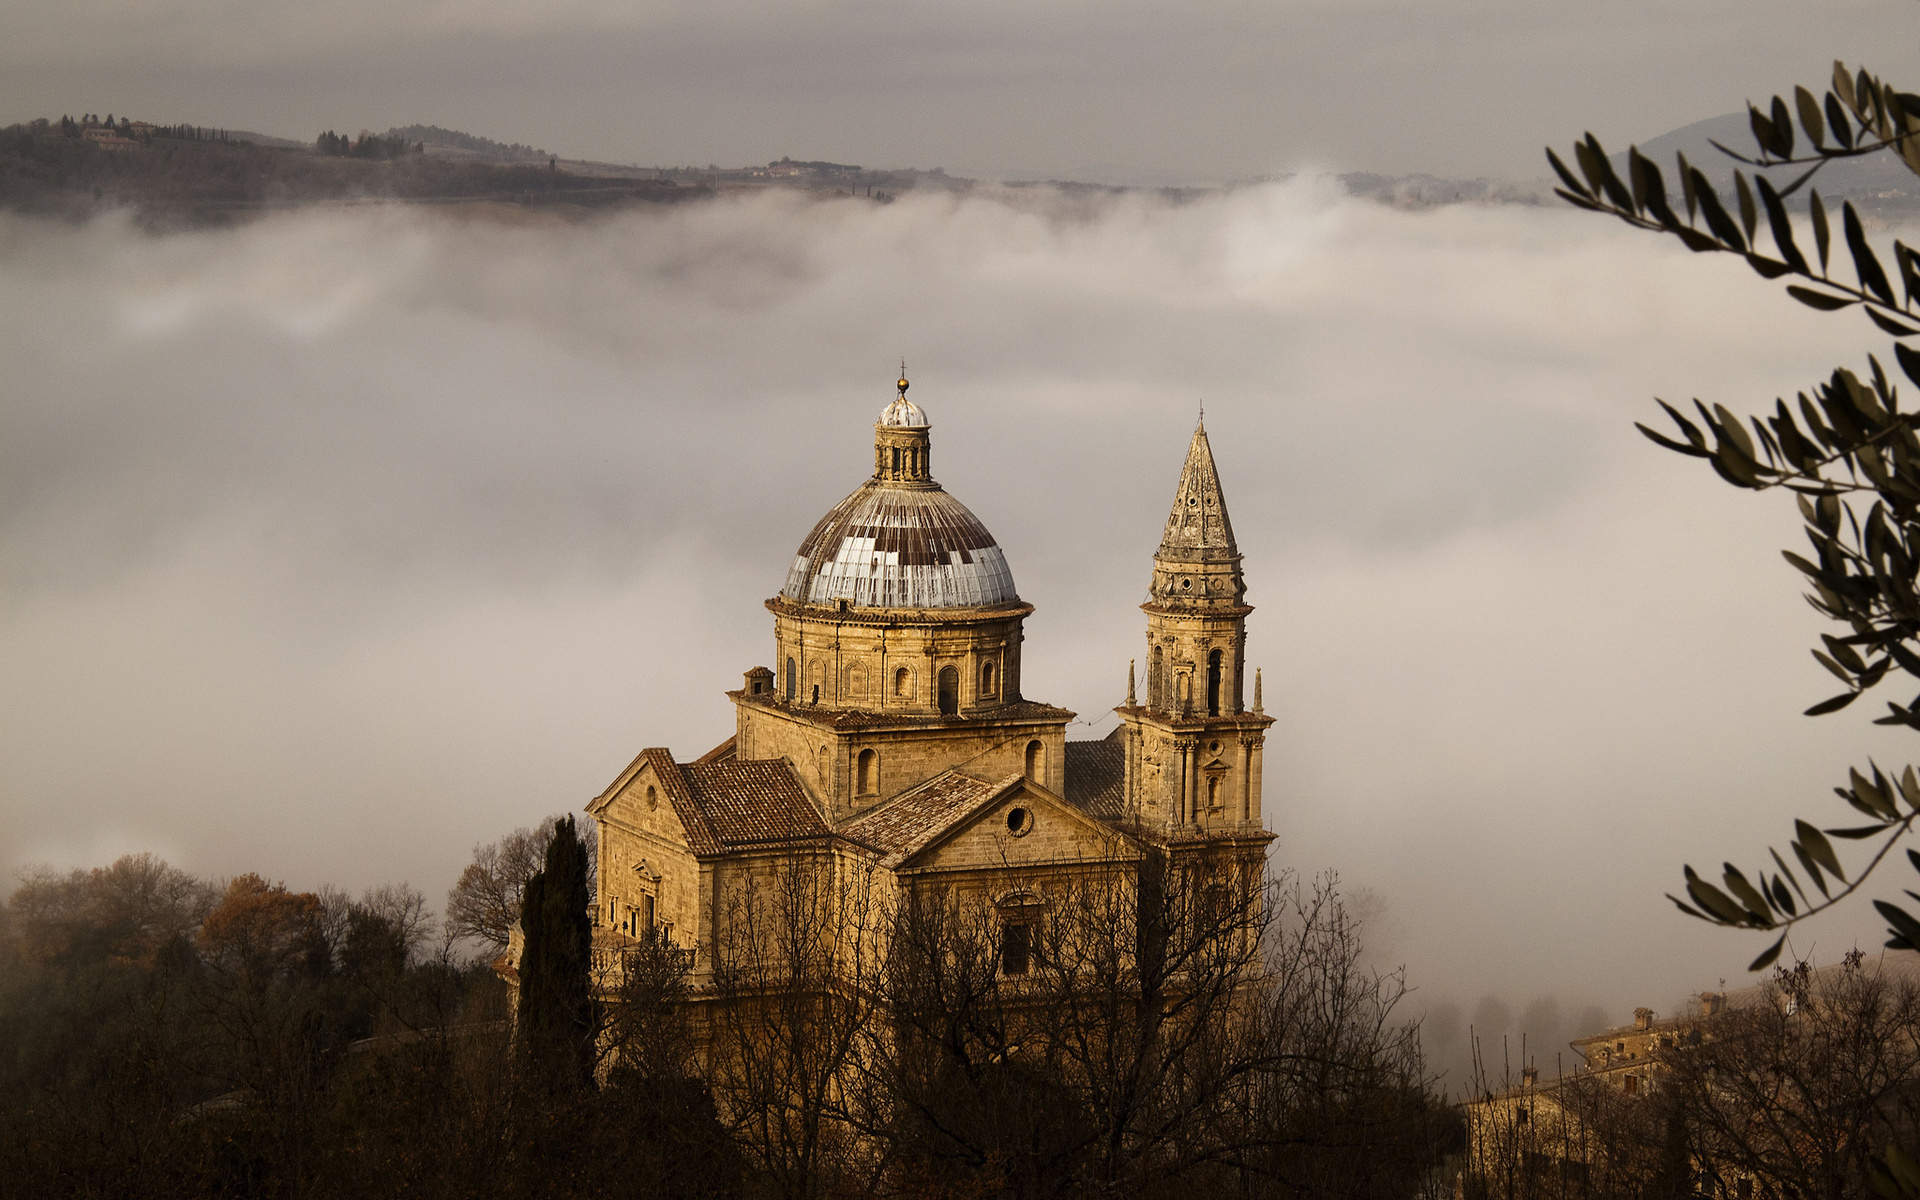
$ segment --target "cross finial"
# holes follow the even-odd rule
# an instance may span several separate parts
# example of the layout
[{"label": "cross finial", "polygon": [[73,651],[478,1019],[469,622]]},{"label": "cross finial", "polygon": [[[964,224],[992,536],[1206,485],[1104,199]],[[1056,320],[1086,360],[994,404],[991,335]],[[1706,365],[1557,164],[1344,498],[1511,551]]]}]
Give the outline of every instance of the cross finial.
[{"label": "cross finial", "polygon": [[1204,428],[1204,400],[1202,399],[1199,403],[1198,428]]},{"label": "cross finial", "polygon": [[900,368],[900,376],[897,382],[897,387],[903,399],[909,387],[909,382],[906,375],[906,365],[904,357],[902,357]]}]

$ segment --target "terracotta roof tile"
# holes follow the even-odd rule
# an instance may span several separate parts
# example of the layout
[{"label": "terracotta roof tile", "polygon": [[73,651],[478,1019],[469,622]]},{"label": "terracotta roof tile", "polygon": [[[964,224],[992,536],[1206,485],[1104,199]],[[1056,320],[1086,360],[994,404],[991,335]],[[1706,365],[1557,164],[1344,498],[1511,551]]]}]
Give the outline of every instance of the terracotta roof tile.
[{"label": "terracotta roof tile", "polygon": [[887,865],[894,865],[910,857],[958,819],[1018,782],[1017,774],[998,781],[984,781],[951,769],[845,825],[840,830],[842,835],[881,852]]},{"label": "terracotta roof tile", "polygon": [[1065,799],[1089,813],[1104,820],[1119,820],[1124,814],[1125,746],[1117,740],[1107,739],[1096,741],[1070,741],[1066,743],[1066,776]]},{"label": "terracotta roof tile", "polygon": [[742,760],[729,758],[692,763],[680,768],[687,779],[693,798],[718,844],[728,847],[824,836],[830,833],[786,760]]},{"label": "terracotta roof tile", "polygon": [[642,752],[641,758],[651,765],[661,781],[669,800],[686,831],[689,847],[696,855],[710,855],[720,853],[723,848],[712,826],[695,800],[692,788],[682,766],[674,761],[669,750],[662,748],[650,748]]}]

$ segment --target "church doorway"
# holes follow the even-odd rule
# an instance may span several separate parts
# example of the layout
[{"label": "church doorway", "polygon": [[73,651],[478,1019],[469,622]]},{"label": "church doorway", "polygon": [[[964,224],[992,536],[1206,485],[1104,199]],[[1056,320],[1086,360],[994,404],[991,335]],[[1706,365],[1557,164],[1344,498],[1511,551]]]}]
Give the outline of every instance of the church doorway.
[{"label": "church doorway", "polygon": [[943,715],[952,716],[958,714],[958,673],[956,667],[948,666],[940,670],[937,677],[938,710]]}]

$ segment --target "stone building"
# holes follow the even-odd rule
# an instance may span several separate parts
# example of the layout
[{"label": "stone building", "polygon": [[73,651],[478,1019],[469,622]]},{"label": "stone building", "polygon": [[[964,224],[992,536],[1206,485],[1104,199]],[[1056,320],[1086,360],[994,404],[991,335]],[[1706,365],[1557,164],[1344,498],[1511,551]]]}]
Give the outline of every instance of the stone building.
[{"label": "stone building", "polygon": [[645,749],[586,809],[598,821],[598,945],[615,951],[629,939],[655,938],[692,952],[696,984],[740,894],[800,858],[893,898],[927,887],[957,885],[987,896],[1006,913],[1004,971],[1020,973],[1046,901],[1011,882],[1024,873],[1112,870],[1159,850],[1169,860],[1231,861],[1256,872],[1273,837],[1264,827],[1261,782],[1264,716],[1257,673],[1247,702],[1245,585],[1228,511],[1204,427],[1195,429],[1148,585],[1144,697],[1130,678],[1118,728],[1104,740],[1068,741],[1071,711],[1028,697],[1022,667],[1023,622],[1034,608],[1020,599],[1005,553],[977,518],[934,480],[929,420],[903,380],[874,427],[874,473],[821,519],[799,545],[777,596],[765,602],[773,623],[772,665],[750,668],[730,697],[737,719],[730,737],[689,763],[660,748]]}]

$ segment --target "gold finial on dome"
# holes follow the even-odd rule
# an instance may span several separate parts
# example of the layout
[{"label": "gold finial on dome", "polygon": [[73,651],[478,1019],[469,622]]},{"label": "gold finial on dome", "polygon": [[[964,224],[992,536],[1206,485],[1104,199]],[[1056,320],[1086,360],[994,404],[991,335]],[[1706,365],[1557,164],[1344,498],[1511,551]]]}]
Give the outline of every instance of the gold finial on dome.
[{"label": "gold finial on dome", "polygon": [[901,361],[901,375],[897,382],[897,388],[903,398],[909,387],[909,382],[906,376],[906,365],[903,357]]}]

